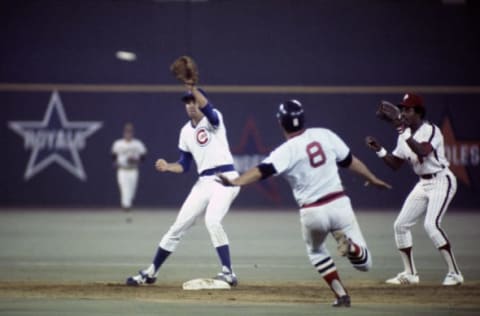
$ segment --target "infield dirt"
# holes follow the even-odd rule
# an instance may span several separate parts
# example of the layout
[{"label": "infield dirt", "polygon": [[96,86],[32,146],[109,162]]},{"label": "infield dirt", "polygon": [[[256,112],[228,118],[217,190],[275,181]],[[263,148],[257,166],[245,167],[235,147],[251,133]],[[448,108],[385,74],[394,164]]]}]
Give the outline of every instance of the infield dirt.
[{"label": "infield dirt", "polygon": [[[322,284],[310,282],[266,283],[245,283],[229,290],[214,290],[184,291],[179,283],[164,283],[148,286],[130,287],[117,283],[56,283],[34,282],[0,282],[0,297],[5,298],[92,299],[136,300],[174,302],[183,301],[187,302],[218,303],[250,303],[267,304],[290,303],[330,303],[333,299],[332,292]],[[480,283],[469,283],[456,287],[445,287],[435,284],[424,284],[413,286],[403,286],[399,287],[371,282],[354,282],[346,285],[352,298],[352,304],[381,304],[422,305],[476,308],[480,308]]]}]

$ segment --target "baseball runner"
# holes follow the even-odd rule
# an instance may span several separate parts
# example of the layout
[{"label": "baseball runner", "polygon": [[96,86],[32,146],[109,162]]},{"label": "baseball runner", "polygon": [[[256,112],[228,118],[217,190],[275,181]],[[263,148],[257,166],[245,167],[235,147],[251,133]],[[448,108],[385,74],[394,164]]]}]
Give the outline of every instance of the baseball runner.
[{"label": "baseball runner", "polygon": [[414,262],[412,248],[413,244],[411,228],[425,213],[424,226],[425,230],[435,246],[440,252],[448,265],[448,272],[443,281],[443,285],[447,286],[463,284],[464,280],[456,262],[449,239],[441,225],[442,220],[452,199],[456,192],[457,186],[456,178],[449,169],[449,163],[445,157],[443,135],[437,126],[425,120],[426,110],[422,99],[418,94],[406,93],[401,103],[397,105],[401,109],[400,124],[394,122],[399,133],[396,147],[390,155],[374,137],[368,136],[366,140],[367,146],[376,152],[378,156],[393,170],[398,170],[406,160],[413,169],[419,180],[407,197],[394,224],[395,241],[403,262],[404,270],[394,277],[385,281],[389,284],[419,284],[419,278]]},{"label": "baseball runner", "polygon": [[[115,141],[112,146],[112,153],[114,161],[114,165],[117,170],[117,182],[120,190],[121,202],[122,208],[129,214],[136,191],[139,173],[138,166],[139,162],[143,160],[146,154],[146,146],[138,139],[134,138],[134,127],[132,123],[128,123],[124,125],[123,138]],[[131,222],[131,217],[127,214],[127,222]]]},{"label": "baseball runner", "polygon": [[225,187],[215,181],[215,174],[221,173],[228,177],[234,177],[239,175],[234,168],[232,155],[230,151],[225,127],[222,114],[207,99],[203,91],[192,85],[186,84],[190,91],[183,96],[182,100],[185,104],[186,112],[190,119],[181,130],[179,139],[180,159],[176,162],[168,162],[163,159],[156,160],[156,169],[161,172],[183,173],[189,171],[192,160],[196,163],[199,179],[194,185],[182,206],[174,223],[160,241],[156,254],[151,265],[144,269],[139,271],[139,274],[128,278],[125,284],[130,285],[152,284],[156,281],[159,269],[171,253],[175,251],[183,235],[194,225],[195,221],[201,214],[205,212],[205,224],[221,263],[221,271],[214,279],[226,281],[231,287],[238,284],[237,278],[232,268],[229,247],[229,241],[222,225],[222,220],[227,213],[231,204],[239,192],[239,188],[233,188]]},{"label": "baseball runner", "polygon": [[322,276],[336,296],[333,307],[349,307],[351,303],[348,293],[341,281],[329,251],[325,246],[325,241],[328,235],[332,234],[337,241],[340,254],[347,257],[353,267],[361,271],[368,271],[372,264],[372,258],[357,221],[347,194],[344,192],[338,171],[338,167],[347,168],[362,176],[370,183],[381,188],[391,188],[388,184],[379,179],[357,158],[351,154],[350,150],[340,137],[330,130],[325,128],[304,128],[304,111],[300,102],[296,100],[290,100],[280,104],[277,116],[282,127],[286,141],[272,152],[262,163],[246,172],[239,177],[232,179],[220,174],[217,180],[227,186],[243,186],[269,177],[273,175],[283,175],[289,183],[293,191],[294,197],[300,208],[300,219],[302,226],[303,237],[307,247],[307,252],[311,263]]}]

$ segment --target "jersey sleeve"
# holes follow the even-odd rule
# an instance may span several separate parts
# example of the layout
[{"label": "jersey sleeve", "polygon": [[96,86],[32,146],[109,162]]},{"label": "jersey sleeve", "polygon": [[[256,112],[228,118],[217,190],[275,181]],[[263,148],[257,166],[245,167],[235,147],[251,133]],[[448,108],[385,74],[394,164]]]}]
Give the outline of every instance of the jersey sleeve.
[{"label": "jersey sleeve", "polygon": [[179,136],[179,140],[178,147],[181,151],[185,152],[189,152],[187,144],[185,138],[186,137],[185,134],[184,129],[182,129]]},{"label": "jersey sleeve", "polygon": [[332,145],[333,150],[336,156],[336,161],[339,162],[344,160],[348,157],[350,153],[350,149],[349,148],[346,144],[337,134],[332,131],[329,131],[329,139]]},{"label": "jersey sleeve", "polygon": [[397,137],[397,142],[396,146],[392,152],[392,155],[399,158],[404,159],[406,159],[404,152],[403,153],[401,142],[402,142],[401,135],[399,135],[398,139]]},{"label": "jersey sleeve", "polygon": [[118,154],[118,150],[119,142],[117,141],[115,141],[112,146],[111,151],[112,154],[116,155]]},{"label": "jersey sleeve", "polygon": [[287,146],[285,145],[288,143],[284,143],[284,144],[278,147],[274,150],[272,151],[268,157],[263,160],[263,163],[268,164],[272,164],[276,170],[277,174],[281,174],[282,173],[289,168],[290,164],[291,156]]},{"label": "jersey sleeve", "polygon": [[143,142],[139,141],[138,144],[139,150],[139,154],[142,156],[146,154],[147,152],[146,146],[145,146]]}]

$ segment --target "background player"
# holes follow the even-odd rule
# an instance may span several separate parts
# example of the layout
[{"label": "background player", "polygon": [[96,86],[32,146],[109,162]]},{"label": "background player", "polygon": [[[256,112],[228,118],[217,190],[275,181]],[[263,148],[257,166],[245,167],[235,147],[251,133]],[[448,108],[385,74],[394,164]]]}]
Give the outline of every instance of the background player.
[{"label": "background player", "polygon": [[368,147],[375,151],[380,158],[393,170],[399,169],[405,161],[409,162],[415,173],[419,176],[419,180],[406,199],[394,224],[395,240],[401,256],[404,267],[404,271],[385,282],[392,284],[415,284],[420,282],[414,262],[412,250],[413,241],[411,232],[411,228],[425,212],[424,227],[431,240],[441,253],[448,266],[448,272],[442,285],[461,285],[464,280],[455,260],[450,242],[445,232],[441,227],[441,221],[456,191],[457,185],[456,178],[449,169],[449,163],[445,157],[443,136],[440,130],[436,125],[424,120],[426,112],[421,96],[410,93],[406,93],[400,105],[402,120],[404,124],[397,129],[399,134],[396,147],[390,155],[374,137],[367,136],[366,141]]},{"label": "background player", "polygon": [[117,180],[120,191],[121,201],[121,206],[127,213],[127,222],[131,222],[130,211],[134,197],[135,197],[139,174],[138,167],[140,161],[143,160],[146,154],[146,146],[138,139],[134,138],[134,127],[132,123],[126,123],[123,132],[123,138],[116,140],[112,146],[112,153],[114,161],[114,165],[117,170]]},{"label": "background player", "polygon": [[183,173],[188,171],[193,159],[196,164],[199,177],[181,208],[176,220],[161,240],[152,264],[147,268],[140,271],[138,275],[130,277],[126,280],[127,285],[151,284],[155,282],[160,267],[170,254],[175,251],[182,237],[200,215],[205,211],[205,224],[218,254],[223,270],[215,277],[228,283],[233,286],[237,285],[237,278],[232,269],[228,239],[221,222],[228,211],[231,204],[239,192],[239,188],[228,188],[223,186],[215,181],[215,174],[222,173],[228,177],[234,177],[239,175],[234,168],[232,155],[230,151],[225,127],[222,114],[210,104],[203,92],[194,86],[186,85],[190,92],[181,98],[185,105],[187,114],[190,119],[181,130],[179,139],[180,159],[176,162],[168,162],[163,159],[158,159],[156,165],[157,171],[164,172]]},{"label": "background player", "polygon": [[308,256],[312,264],[322,276],[336,296],[335,307],[350,307],[350,298],[341,281],[329,252],[324,243],[327,236],[332,233],[338,243],[340,254],[347,257],[355,268],[365,272],[371,267],[372,259],[354,213],[349,199],[343,189],[338,170],[338,166],[352,170],[366,179],[369,183],[382,188],[390,188],[390,186],[373,175],[365,165],[351,153],[346,144],[332,131],[324,128],[304,128],[304,112],[301,104],[296,100],[290,100],[280,105],[277,115],[287,141],[274,150],[262,163],[233,180],[219,174],[219,181],[228,186],[240,186],[249,184],[276,174],[284,176],[291,186],[296,201],[300,207],[300,215],[304,240],[307,245]]}]

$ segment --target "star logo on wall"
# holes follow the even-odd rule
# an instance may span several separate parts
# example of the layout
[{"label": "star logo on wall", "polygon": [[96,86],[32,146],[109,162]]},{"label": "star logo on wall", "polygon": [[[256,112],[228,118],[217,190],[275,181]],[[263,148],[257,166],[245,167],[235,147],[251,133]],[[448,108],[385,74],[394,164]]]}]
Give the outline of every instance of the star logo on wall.
[{"label": "star logo on wall", "polygon": [[23,178],[27,181],[51,165],[56,163],[70,173],[84,182],[87,177],[79,153],[82,150],[86,147],[86,139],[102,127],[102,122],[84,121],[70,121],[68,120],[58,92],[54,91],[51,96],[46,112],[42,121],[12,121],[8,122],[9,128],[22,137],[24,141],[24,146],[25,150],[31,150],[31,152]]}]

